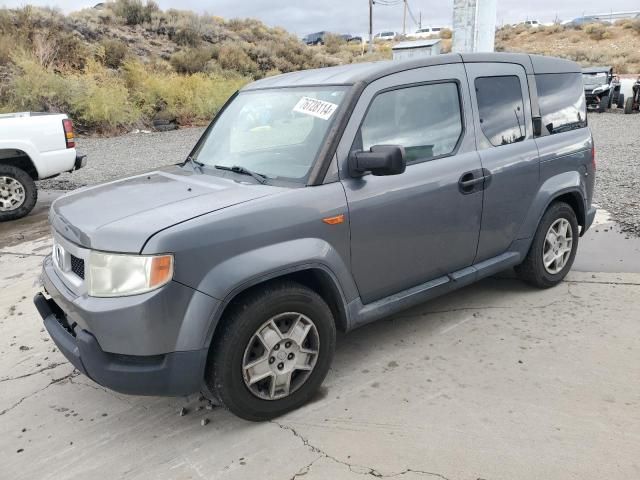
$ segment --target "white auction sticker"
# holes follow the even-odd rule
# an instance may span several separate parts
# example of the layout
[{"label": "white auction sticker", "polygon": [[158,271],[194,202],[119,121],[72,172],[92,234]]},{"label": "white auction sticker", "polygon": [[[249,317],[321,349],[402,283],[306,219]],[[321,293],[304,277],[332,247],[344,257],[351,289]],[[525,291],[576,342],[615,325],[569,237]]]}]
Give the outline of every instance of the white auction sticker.
[{"label": "white auction sticker", "polygon": [[304,96],[300,99],[293,109],[293,111],[313,116],[324,120],[328,120],[337,108],[337,104],[316,99]]}]

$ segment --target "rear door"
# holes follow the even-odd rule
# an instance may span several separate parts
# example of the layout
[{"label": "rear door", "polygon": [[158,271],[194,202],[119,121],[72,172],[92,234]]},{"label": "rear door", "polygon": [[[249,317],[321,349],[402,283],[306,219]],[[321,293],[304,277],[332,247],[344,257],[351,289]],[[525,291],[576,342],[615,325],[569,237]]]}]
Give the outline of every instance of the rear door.
[{"label": "rear door", "polygon": [[539,156],[532,129],[531,106],[526,72],[521,65],[504,63],[467,63],[466,66],[473,105],[478,151],[486,177],[485,182],[481,230],[475,263],[488,259],[506,252],[515,239],[539,186]]},{"label": "rear door", "polygon": [[[364,90],[352,115],[338,149],[342,180],[348,201],[351,236],[352,271],[363,303],[368,303],[429,281],[470,265],[474,259],[478,238],[482,205],[482,192],[477,183],[459,185],[461,178],[481,176],[480,161],[475,149],[472,121],[469,114],[470,101],[463,64],[453,64],[416,69],[387,76],[372,83]],[[402,145],[406,150],[408,165],[404,174],[389,176],[365,175],[356,179],[349,175],[347,160],[351,150],[369,150],[373,145]]]}]

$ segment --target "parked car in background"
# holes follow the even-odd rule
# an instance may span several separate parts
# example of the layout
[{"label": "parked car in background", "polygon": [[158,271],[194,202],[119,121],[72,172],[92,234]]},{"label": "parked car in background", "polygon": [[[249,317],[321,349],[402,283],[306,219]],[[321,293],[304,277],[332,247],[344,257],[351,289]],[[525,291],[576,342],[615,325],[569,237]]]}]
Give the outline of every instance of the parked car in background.
[{"label": "parked car in background", "polygon": [[33,209],[37,200],[37,190],[35,181],[53,177],[63,172],[68,172],[84,167],[86,158],[76,152],[73,127],[71,120],[63,114],[21,112],[23,113],[0,114],[0,222],[24,217]]},{"label": "parked car in background", "polygon": [[40,292],[33,300],[54,343],[78,370],[105,387],[129,394],[184,395],[203,391],[245,419],[270,419],[302,405],[314,396],[332,364],[337,330],[349,331],[512,267],[525,282],[544,289],[559,284],[571,269],[580,238],[596,216],[592,201],[595,178],[594,140],[588,127],[580,66],[571,61],[525,54],[442,54],[399,61],[354,64],[269,77],[245,86],[218,114],[184,162],[158,171],[76,191],[54,201],[50,213],[54,241],[53,254],[44,259],[42,279],[46,296]]},{"label": "parked car in background", "polygon": [[433,36],[440,36],[441,31],[446,27],[427,27],[416,30],[414,33],[408,35],[408,37],[415,38],[429,38]]},{"label": "parked car in background", "polygon": [[324,45],[324,39],[325,35],[329,32],[323,31],[319,32],[318,32],[306,35],[302,40],[305,44],[310,45]]},{"label": "parked car in background", "polygon": [[343,34],[339,36],[348,43],[362,43],[363,41],[362,37],[360,36],[354,36],[350,34]]},{"label": "parked car in background", "polygon": [[390,41],[395,39],[398,35],[398,32],[386,31],[385,32],[381,32],[376,34],[374,37],[375,40]]},{"label": "parked car in background", "polygon": [[613,66],[602,66],[600,67],[588,67],[582,69],[582,76],[585,90],[585,94],[588,108],[596,110],[601,113],[612,107],[613,103],[619,108],[624,108],[624,95],[621,91],[621,86],[619,80],[614,74]]}]

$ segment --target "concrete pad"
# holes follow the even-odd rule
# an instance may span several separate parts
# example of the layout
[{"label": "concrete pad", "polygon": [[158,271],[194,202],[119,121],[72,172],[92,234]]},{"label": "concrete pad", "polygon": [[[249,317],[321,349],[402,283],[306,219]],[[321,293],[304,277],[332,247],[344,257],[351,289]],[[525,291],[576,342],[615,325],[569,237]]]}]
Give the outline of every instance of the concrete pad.
[{"label": "concrete pad", "polygon": [[[339,338],[335,362],[319,395],[312,403],[273,422],[248,423],[198,398],[165,398],[125,396],[106,390],[74,371],[49,340],[31,302],[37,283],[46,239],[4,248],[0,253],[0,429],[0,477],[13,479],[54,479],[119,478],[135,479],[360,478],[364,476],[401,476],[405,479],[430,478],[452,479],[633,478],[640,476],[640,383],[640,302],[640,274],[612,272],[572,272],[566,282],[551,290],[536,290],[510,278],[492,278]],[[188,408],[185,417],[178,414],[182,407]]]}]

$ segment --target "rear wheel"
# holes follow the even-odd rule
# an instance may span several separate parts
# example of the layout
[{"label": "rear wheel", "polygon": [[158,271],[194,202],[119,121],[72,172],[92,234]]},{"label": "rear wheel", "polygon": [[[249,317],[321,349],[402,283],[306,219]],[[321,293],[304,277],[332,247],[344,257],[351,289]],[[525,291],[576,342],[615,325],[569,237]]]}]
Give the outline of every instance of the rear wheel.
[{"label": "rear wheel", "polygon": [[19,168],[7,165],[0,165],[0,222],[12,220],[24,217],[34,208],[37,200],[37,189],[34,181],[29,174]]},{"label": "rear wheel", "polygon": [[317,293],[295,282],[282,282],[268,285],[245,296],[230,306],[222,321],[221,329],[213,343],[206,375],[207,384],[212,393],[233,413],[248,420],[258,421],[273,418],[299,407],[312,398],[326,376],[332,360],[335,347],[335,323],[329,307]]},{"label": "rear wheel", "polygon": [[574,260],[578,245],[579,227],[574,210],[567,204],[563,202],[556,202],[549,207],[540,222],[529,251],[522,264],[516,267],[516,272],[521,279],[534,286],[541,288],[553,287],[562,281],[570,270]]},{"label": "rear wheel", "polygon": [[623,109],[624,107],[624,94],[619,92],[616,104],[618,109]]},{"label": "rear wheel", "polygon": [[627,114],[631,114],[633,110],[633,97],[630,97],[626,98],[624,106],[624,113]]}]

